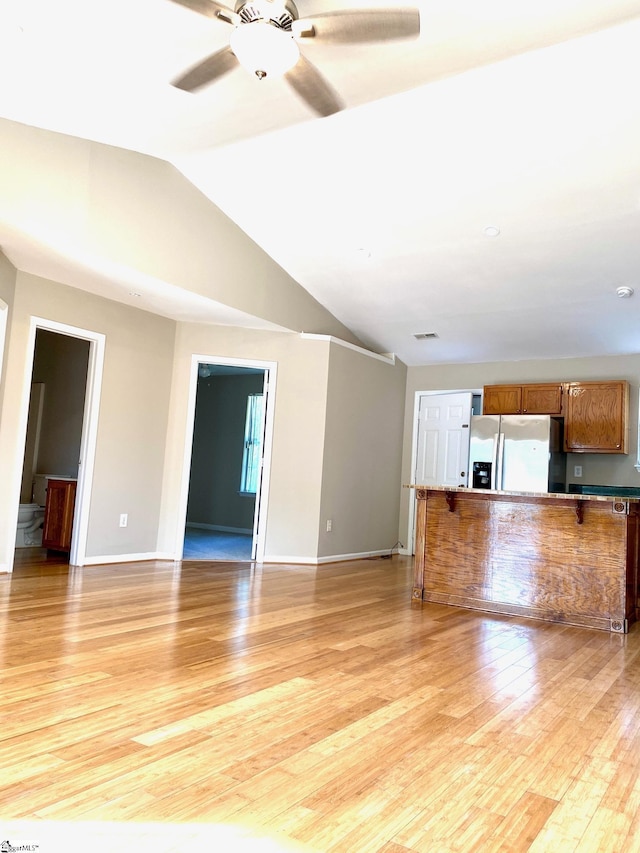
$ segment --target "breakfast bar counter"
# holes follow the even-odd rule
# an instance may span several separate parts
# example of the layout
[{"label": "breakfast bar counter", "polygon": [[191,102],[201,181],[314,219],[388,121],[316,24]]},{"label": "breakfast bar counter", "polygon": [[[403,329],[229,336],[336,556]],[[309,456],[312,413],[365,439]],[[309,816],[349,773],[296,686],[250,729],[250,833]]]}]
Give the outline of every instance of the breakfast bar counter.
[{"label": "breakfast bar counter", "polygon": [[616,496],[503,492],[457,487],[411,486],[416,489],[416,547],[412,599],[546,620],[622,633],[637,619],[639,527],[640,499],[620,498]]}]

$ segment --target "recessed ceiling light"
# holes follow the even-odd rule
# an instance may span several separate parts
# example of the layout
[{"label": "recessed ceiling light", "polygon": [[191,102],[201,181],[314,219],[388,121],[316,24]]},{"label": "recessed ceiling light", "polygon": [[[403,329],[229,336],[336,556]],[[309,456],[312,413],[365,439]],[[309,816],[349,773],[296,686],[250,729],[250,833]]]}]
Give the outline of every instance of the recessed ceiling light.
[{"label": "recessed ceiling light", "polygon": [[634,292],[634,289],[628,286],[621,286],[617,288],[616,293],[619,298],[628,298],[632,296]]},{"label": "recessed ceiling light", "polygon": [[494,225],[487,225],[483,230],[485,236],[490,237],[497,237],[500,233],[500,228]]}]

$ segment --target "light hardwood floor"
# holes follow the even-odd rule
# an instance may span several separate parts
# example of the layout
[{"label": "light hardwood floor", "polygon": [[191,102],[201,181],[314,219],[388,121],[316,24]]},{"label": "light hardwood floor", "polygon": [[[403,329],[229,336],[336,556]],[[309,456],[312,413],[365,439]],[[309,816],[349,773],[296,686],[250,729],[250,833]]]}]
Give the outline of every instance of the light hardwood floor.
[{"label": "light hardwood floor", "polygon": [[443,851],[598,851],[640,851],[640,630],[635,625],[627,636],[410,601],[412,560],[396,557],[318,567],[204,563],[141,563],[71,570],[62,563],[21,560],[12,576],[0,576],[2,709],[0,736],[0,836],[9,840],[34,839],[42,852],[96,849],[127,851],[317,851],[321,853],[430,853]]}]

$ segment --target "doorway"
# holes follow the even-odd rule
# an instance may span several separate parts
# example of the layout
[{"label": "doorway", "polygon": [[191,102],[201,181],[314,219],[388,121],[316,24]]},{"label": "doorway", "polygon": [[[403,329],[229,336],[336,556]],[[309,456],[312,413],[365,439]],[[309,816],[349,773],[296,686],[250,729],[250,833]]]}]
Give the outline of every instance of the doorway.
[{"label": "doorway", "polygon": [[[445,391],[416,392],[414,415],[414,427],[412,447],[411,484],[434,485],[467,486],[468,480],[470,417],[481,412],[481,392],[477,390]],[[411,489],[410,495],[408,540],[412,554],[415,553],[415,490]]]},{"label": "doorway", "polygon": [[272,417],[273,368],[262,364],[199,359],[196,368],[192,434],[182,554],[184,560],[252,561],[258,558],[264,525],[267,475],[270,452],[270,424]]},{"label": "doorway", "polygon": [[[92,480],[105,343],[105,335],[41,318],[31,317],[29,332],[27,360],[19,429],[24,441],[18,452],[25,456],[30,456],[30,461],[17,470],[12,490],[15,497],[15,514],[9,523],[15,533],[13,539],[6,542],[6,564],[9,571],[13,568],[18,527],[19,504],[26,493],[33,498],[27,470],[26,476],[27,484],[23,493],[25,469],[51,464],[63,465],[65,470],[34,472],[61,475],[68,474],[77,484],[73,515],[69,562],[76,566],[84,565],[88,527],[89,503]],[[40,415],[40,434],[35,442],[27,442],[28,413],[31,400],[32,382],[40,360],[46,363],[50,357],[54,362],[48,365],[47,382],[49,386],[52,430],[45,440],[46,420],[43,410]],[[76,436],[72,446],[66,446],[64,438],[69,425],[65,420],[71,407],[70,399],[65,397],[64,385],[70,381],[61,362],[51,354],[56,350],[73,350],[77,344],[76,354],[83,353],[76,365],[77,400],[72,406],[80,412],[75,428]],[[38,408],[46,406],[46,388],[40,387]],[[45,348],[42,359],[37,350],[45,339],[54,350]]]}]

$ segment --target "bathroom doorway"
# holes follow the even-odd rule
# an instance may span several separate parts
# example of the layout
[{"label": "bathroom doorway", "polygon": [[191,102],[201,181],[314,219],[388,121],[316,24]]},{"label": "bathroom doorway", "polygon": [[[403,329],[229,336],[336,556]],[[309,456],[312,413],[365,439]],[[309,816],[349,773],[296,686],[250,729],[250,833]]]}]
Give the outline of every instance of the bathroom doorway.
[{"label": "bathroom doorway", "polygon": [[86,393],[90,341],[39,328],[36,331],[21,486],[16,544],[17,548],[42,547],[43,523],[49,480],[77,483]]},{"label": "bathroom doorway", "polygon": [[195,390],[193,406],[193,423],[182,555],[183,560],[207,560],[248,561],[259,559],[264,552],[264,527],[273,407],[272,396],[275,365],[253,364],[238,360],[224,362],[208,359],[195,362]]},{"label": "bathroom doorway", "polygon": [[[33,488],[36,474],[49,474],[75,483],[76,490],[69,555],[71,565],[83,566],[85,557],[88,522],[89,498],[92,478],[105,342],[104,335],[33,316],[30,321],[28,376],[24,388],[20,424],[24,440],[24,460],[20,478],[15,483],[16,505],[29,498],[36,504]],[[12,569],[18,535],[20,506],[16,506],[16,540],[6,543],[12,550],[7,555],[7,568]],[[30,407],[32,411],[31,426],[28,421]],[[33,384],[40,388],[32,395]]]}]

